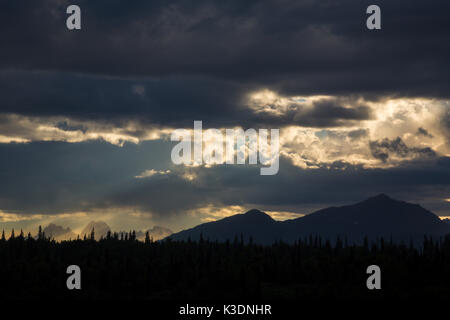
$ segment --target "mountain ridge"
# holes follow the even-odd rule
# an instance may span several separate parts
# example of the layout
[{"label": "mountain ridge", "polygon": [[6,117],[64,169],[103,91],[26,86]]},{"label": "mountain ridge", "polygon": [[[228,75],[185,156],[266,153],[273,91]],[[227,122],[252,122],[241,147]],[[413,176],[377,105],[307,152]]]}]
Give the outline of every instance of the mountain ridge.
[{"label": "mountain ridge", "polygon": [[222,241],[231,240],[241,236],[246,242],[250,239],[261,244],[271,244],[279,240],[291,243],[310,235],[317,235],[333,241],[338,237],[346,238],[352,243],[361,243],[365,237],[374,240],[381,237],[391,239],[395,241],[413,241],[418,242],[422,240],[424,235],[441,236],[450,232],[450,226],[430,211],[416,204],[394,199],[383,193],[354,204],[324,208],[302,217],[284,221],[277,221],[262,211],[253,208],[246,213],[233,215],[219,220],[198,225],[193,228],[174,233],[167,238],[174,240],[197,240],[201,237],[214,241]]}]

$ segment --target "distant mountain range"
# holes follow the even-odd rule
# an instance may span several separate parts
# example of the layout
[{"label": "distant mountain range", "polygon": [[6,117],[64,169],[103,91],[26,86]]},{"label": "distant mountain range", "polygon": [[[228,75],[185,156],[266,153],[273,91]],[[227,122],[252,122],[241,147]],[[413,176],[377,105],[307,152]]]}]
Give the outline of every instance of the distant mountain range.
[{"label": "distant mountain range", "polygon": [[[94,235],[96,240],[100,240],[101,238],[105,238],[107,234],[111,229],[108,224],[103,221],[91,221],[84,227],[80,234],[78,235],[72,231],[69,227],[65,228],[59,225],[51,223],[42,230],[45,234],[46,237],[49,237],[57,241],[70,240],[75,240],[79,236],[82,238],[85,236],[89,238],[91,235],[92,230],[94,230]],[[150,237],[154,240],[159,240],[164,238],[172,234],[171,230],[167,228],[159,226],[155,226],[152,228],[144,231],[140,230],[136,231],[136,239],[144,241],[146,232],[148,232]],[[119,236],[126,233],[125,231],[118,231]]]},{"label": "distant mountain range", "polygon": [[43,231],[46,237],[49,237],[57,241],[67,240],[71,239],[73,240],[77,238],[77,236],[69,227],[65,228],[59,225],[53,224],[55,223],[50,223],[49,225],[45,227],[42,231]]},{"label": "distant mountain range", "polygon": [[392,199],[385,194],[381,194],[361,202],[351,205],[323,209],[299,218],[283,221],[275,221],[268,215],[258,210],[254,209],[243,214],[239,214],[216,221],[207,223],[170,235],[172,240],[198,240],[202,237],[214,241],[224,241],[242,237],[247,242],[251,238],[255,243],[268,244],[281,240],[291,244],[301,238],[318,235],[323,239],[335,240],[338,236],[342,239],[346,238],[349,243],[361,243],[366,236],[371,240],[382,237],[388,240],[400,241],[420,243],[425,235],[437,237],[450,233],[450,225],[442,221],[434,214],[418,205]]}]

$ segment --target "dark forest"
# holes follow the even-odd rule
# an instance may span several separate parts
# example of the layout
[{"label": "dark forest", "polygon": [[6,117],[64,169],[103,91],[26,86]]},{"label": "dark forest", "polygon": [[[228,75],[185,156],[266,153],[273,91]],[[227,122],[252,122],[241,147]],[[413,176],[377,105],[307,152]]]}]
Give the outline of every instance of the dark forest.
[{"label": "dark forest", "polygon": [[[137,241],[132,232],[123,236],[109,233],[106,238],[96,241],[91,237],[69,241],[57,242],[47,238],[41,233],[36,237],[12,234],[7,241],[4,235],[0,241],[0,295],[2,299],[136,299],[153,300],[214,301],[229,299],[270,301],[325,298],[339,300],[354,299],[365,300],[427,298],[447,301],[450,297],[450,236],[437,240],[425,237],[421,249],[409,244],[398,244],[382,239],[372,242],[366,241],[361,245],[349,245],[345,239],[336,239],[331,243],[313,235],[290,245],[278,242],[268,247],[245,242],[239,237],[225,243],[211,242],[206,240],[178,242],[169,240],[154,242],[148,236],[145,241]],[[68,290],[66,286],[66,268],[73,263],[81,267],[82,290]],[[380,266],[382,290],[368,290],[366,286],[366,267],[373,264]]]}]

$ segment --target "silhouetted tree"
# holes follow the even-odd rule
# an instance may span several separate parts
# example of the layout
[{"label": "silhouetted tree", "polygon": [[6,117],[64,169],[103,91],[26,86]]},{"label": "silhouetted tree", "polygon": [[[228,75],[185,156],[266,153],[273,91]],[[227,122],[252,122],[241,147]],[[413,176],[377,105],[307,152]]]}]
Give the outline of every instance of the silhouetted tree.
[{"label": "silhouetted tree", "polygon": [[41,225],[39,225],[38,230],[38,239],[41,240],[43,239],[42,229]]}]

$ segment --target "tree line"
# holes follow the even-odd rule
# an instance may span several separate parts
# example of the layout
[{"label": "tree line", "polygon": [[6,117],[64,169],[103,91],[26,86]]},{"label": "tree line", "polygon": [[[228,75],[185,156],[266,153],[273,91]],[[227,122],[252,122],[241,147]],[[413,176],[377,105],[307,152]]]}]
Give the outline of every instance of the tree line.
[{"label": "tree line", "polygon": [[[417,298],[450,299],[450,236],[439,239],[432,239],[425,236],[421,247],[382,239],[374,241],[365,240],[361,245],[350,244],[344,239],[337,238],[331,241],[315,236],[303,237],[293,244],[278,242],[270,246],[263,246],[244,240],[242,235],[221,243],[201,238],[197,241],[173,241],[169,239],[162,241],[154,241],[147,235],[145,241],[137,241],[134,231],[120,234],[109,232],[102,240],[96,241],[94,231],[88,236],[70,241],[56,242],[45,235],[40,228],[36,237],[20,232],[18,236],[12,233],[7,240],[3,231],[0,241],[0,297],[6,299],[38,298],[43,299],[103,299],[196,300],[250,299],[267,300],[327,299],[380,299]],[[382,275],[382,290],[368,290],[366,286],[366,267],[374,264],[380,266]],[[80,266],[82,277],[82,290],[68,290],[66,286],[66,267],[74,264]]]}]

